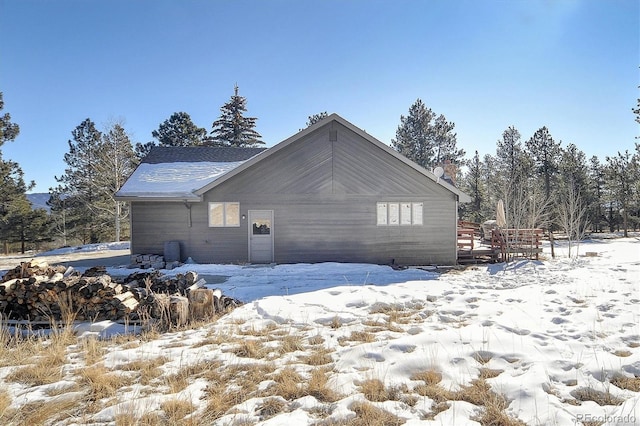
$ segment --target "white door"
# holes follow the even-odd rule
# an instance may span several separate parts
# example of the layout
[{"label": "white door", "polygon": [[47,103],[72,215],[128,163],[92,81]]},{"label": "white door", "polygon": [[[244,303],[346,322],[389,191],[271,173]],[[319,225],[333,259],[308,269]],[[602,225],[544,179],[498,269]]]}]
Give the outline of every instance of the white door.
[{"label": "white door", "polygon": [[273,253],[273,210],[248,210],[249,220],[249,263],[272,263],[274,258]]}]

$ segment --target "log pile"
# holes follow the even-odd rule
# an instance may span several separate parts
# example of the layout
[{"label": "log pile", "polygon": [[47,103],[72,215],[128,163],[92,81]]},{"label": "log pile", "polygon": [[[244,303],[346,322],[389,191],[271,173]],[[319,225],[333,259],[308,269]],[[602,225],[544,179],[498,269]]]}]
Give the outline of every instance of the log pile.
[{"label": "log pile", "polygon": [[[107,274],[105,267],[96,267],[88,269],[83,273],[60,265],[50,266],[43,262],[22,262],[22,263],[5,274],[0,281],[0,315],[9,319],[16,320],[60,322],[72,317],[76,321],[89,321],[110,320],[117,321],[156,318],[166,319],[167,312],[198,312],[199,317],[224,312],[241,304],[238,300],[224,296],[220,292],[204,288],[207,281],[199,278],[196,272],[189,272],[171,277],[164,276],[157,271],[131,274],[125,278],[114,278]],[[199,293],[199,297],[192,297],[194,305],[200,304],[198,309],[189,308],[190,295]],[[184,323],[189,316],[182,315],[175,323]],[[212,299],[211,303],[197,302]],[[201,295],[211,292],[210,297]],[[182,305],[177,307],[171,303]]]},{"label": "log pile", "polygon": [[165,257],[161,255],[149,254],[135,254],[130,256],[130,263],[128,267],[130,269],[173,269],[180,266],[180,262],[176,261],[170,262],[165,261]]}]

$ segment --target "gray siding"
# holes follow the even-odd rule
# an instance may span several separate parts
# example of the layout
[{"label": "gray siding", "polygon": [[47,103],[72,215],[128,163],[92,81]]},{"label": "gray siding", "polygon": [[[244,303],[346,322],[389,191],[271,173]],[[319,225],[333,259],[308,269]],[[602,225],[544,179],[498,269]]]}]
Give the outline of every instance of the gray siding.
[{"label": "gray siding", "polygon": [[[248,224],[245,218],[239,228],[208,228],[207,202],[240,201],[241,214],[246,218],[249,210],[274,210],[274,250],[276,263],[333,261],[411,264],[454,264],[456,260],[456,196],[398,159],[336,122],[331,122],[269,156],[206,193],[203,202],[191,206],[191,226],[189,226],[189,210],[182,203],[132,203],[133,236],[131,249],[133,253],[162,252],[164,241],[176,240],[181,242],[182,258],[191,257],[199,263],[231,263],[248,261]],[[383,201],[424,202],[424,226],[377,226],[376,221],[376,203]],[[330,129],[338,131],[338,141],[329,141]]]}]

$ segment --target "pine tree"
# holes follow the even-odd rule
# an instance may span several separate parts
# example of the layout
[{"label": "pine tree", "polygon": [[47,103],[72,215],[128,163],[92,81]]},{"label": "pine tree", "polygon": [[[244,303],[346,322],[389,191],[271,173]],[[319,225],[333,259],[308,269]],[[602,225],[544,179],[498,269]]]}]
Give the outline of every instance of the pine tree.
[{"label": "pine tree", "polygon": [[436,165],[441,165],[447,160],[448,160],[455,164],[460,163],[465,155],[465,150],[457,148],[457,135],[453,131],[455,127],[455,123],[447,121],[446,117],[441,114],[435,120],[432,130],[433,135],[432,138],[435,152],[434,163]]},{"label": "pine tree", "polygon": [[481,160],[478,151],[476,150],[473,158],[468,163],[468,170],[463,179],[462,184],[463,190],[469,194],[471,198],[471,203],[466,203],[461,205],[462,213],[462,217],[468,220],[479,223],[484,221],[483,208],[486,198],[486,182],[484,178],[484,165]]},{"label": "pine tree", "polygon": [[[0,150],[0,241],[4,242],[4,252],[9,253],[9,243],[20,242],[23,253],[28,239],[36,240],[44,237],[39,229],[38,236],[34,234],[36,227],[32,228],[32,232],[24,232],[19,235],[16,234],[20,224],[28,224],[29,220],[36,220],[25,193],[35,186],[35,182],[25,183],[24,174],[18,163],[8,160],[4,160]],[[19,125],[11,122],[11,117],[8,112],[0,116],[0,148],[6,142],[15,140],[20,131]],[[4,107],[3,95],[0,91],[0,112]]]},{"label": "pine tree", "polygon": [[629,215],[635,195],[636,183],[639,177],[638,168],[638,158],[630,154],[626,149],[624,153],[618,152],[616,156],[606,157],[607,165],[605,166],[606,186],[608,189],[611,197],[610,201],[618,206],[623,222],[623,229],[624,237],[628,236]]},{"label": "pine tree", "polygon": [[551,199],[551,189],[553,180],[557,172],[560,152],[560,143],[555,142],[546,126],[544,126],[535,132],[533,136],[526,142],[526,148],[534,162],[535,167],[538,174],[542,179],[544,187],[544,193],[547,199]]},{"label": "pine tree", "polygon": [[410,107],[407,117],[401,115],[400,119],[401,123],[396,130],[396,138],[392,140],[392,145],[399,153],[428,169],[433,169],[436,165],[434,160],[435,154],[434,148],[431,142],[431,135],[432,121],[435,117],[435,113],[431,109],[427,108],[421,100],[417,99],[415,103]]},{"label": "pine tree", "polygon": [[[0,148],[6,141],[13,141],[18,135],[20,130],[19,125],[11,122],[11,117],[9,113],[5,113],[4,115],[0,115]],[[3,92],[0,92],[0,111],[2,111],[4,107]]]},{"label": "pine tree", "polygon": [[238,86],[236,85],[234,89],[234,93],[229,102],[225,103],[220,109],[221,115],[219,119],[213,122],[210,134],[212,135],[207,144],[215,146],[251,147],[265,143],[261,140],[261,136],[255,129],[257,118],[251,117],[246,117],[242,114],[246,111],[246,98],[238,95]]},{"label": "pine tree", "polygon": [[204,143],[207,133],[206,129],[196,126],[187,112],[175,112],[169,118],[159,125],[159,129],[152,131],[152,136],[158,140],[160,146],[199,146]]},{"label": "pine tree", "polygon": [[409,108],[409,115],[400,117],[401,123],[396,130],[396,138],[392,140],[392,146],[403,155],[429,170],[443,164],[446,159],[454,163],[460,162],[465,153],[463,149],[457,149],[456,135],[453,131],[455,124],[446,120],[442,114],[438,116],[419,99]]},{"label": "pine tree", "polygon": [[102,136],[101,132],[97,130],[93,121],[87,118],[71,132],[73,139],[68,141],[69,150],[64,156],[64,161],[67,165],[64,175],[55,179],[63,185],[56,190],[67,196],[65,203],[68,228],[69,233],[79,239],[81,243],[96,243],[100,241],[100,235],[104,230],[97,214],[96,203],[98,202],[97,173],[96,165],[99,160],[99,152]]},{"label": "pine tree", "polygon": [[305,127],[309,127],[318,122],[328,117],[328,113],[325,111],[323,112],[308,116],[308,120]]},{"label": "pine tree", "polygon": [[605,176],[604,169],[597,156],[592,156],[589,161],[588,172],[589,191],[593,197],[593,201],[589,208],[589,215],[592,228],[597,232],[603,231],[602,222],[608,222],[607,218],[603,213],[602,209],[604,202],[604,184]]},{"label": "pine tree", "polygon": [[7,160],[3,160],[0,152],[0,188],[3,188],[0,192],[0,241],[4,241],[4,251],[7,255],[9,251],[9,243],[22,241],[16,235],[16,223],[22,223],[31,213],[31,206],[26,196],[26,192],[30,190],[36,185],[33,181],[26,185],[24,178],[24,174],[18,163]]}]

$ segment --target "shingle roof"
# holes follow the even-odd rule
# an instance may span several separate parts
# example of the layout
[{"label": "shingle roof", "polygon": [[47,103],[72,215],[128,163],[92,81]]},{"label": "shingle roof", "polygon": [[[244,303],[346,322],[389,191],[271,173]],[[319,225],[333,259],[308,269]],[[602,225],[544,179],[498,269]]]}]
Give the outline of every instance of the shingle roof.
[{"label": "shingle roof", "polygon": [[248,148],[226,147],[154,147],[146,157],[142,161],[142,163],[155,164],[166,163],[189,162],[233,162],[244,161],[254,156],[268,148]]}]

